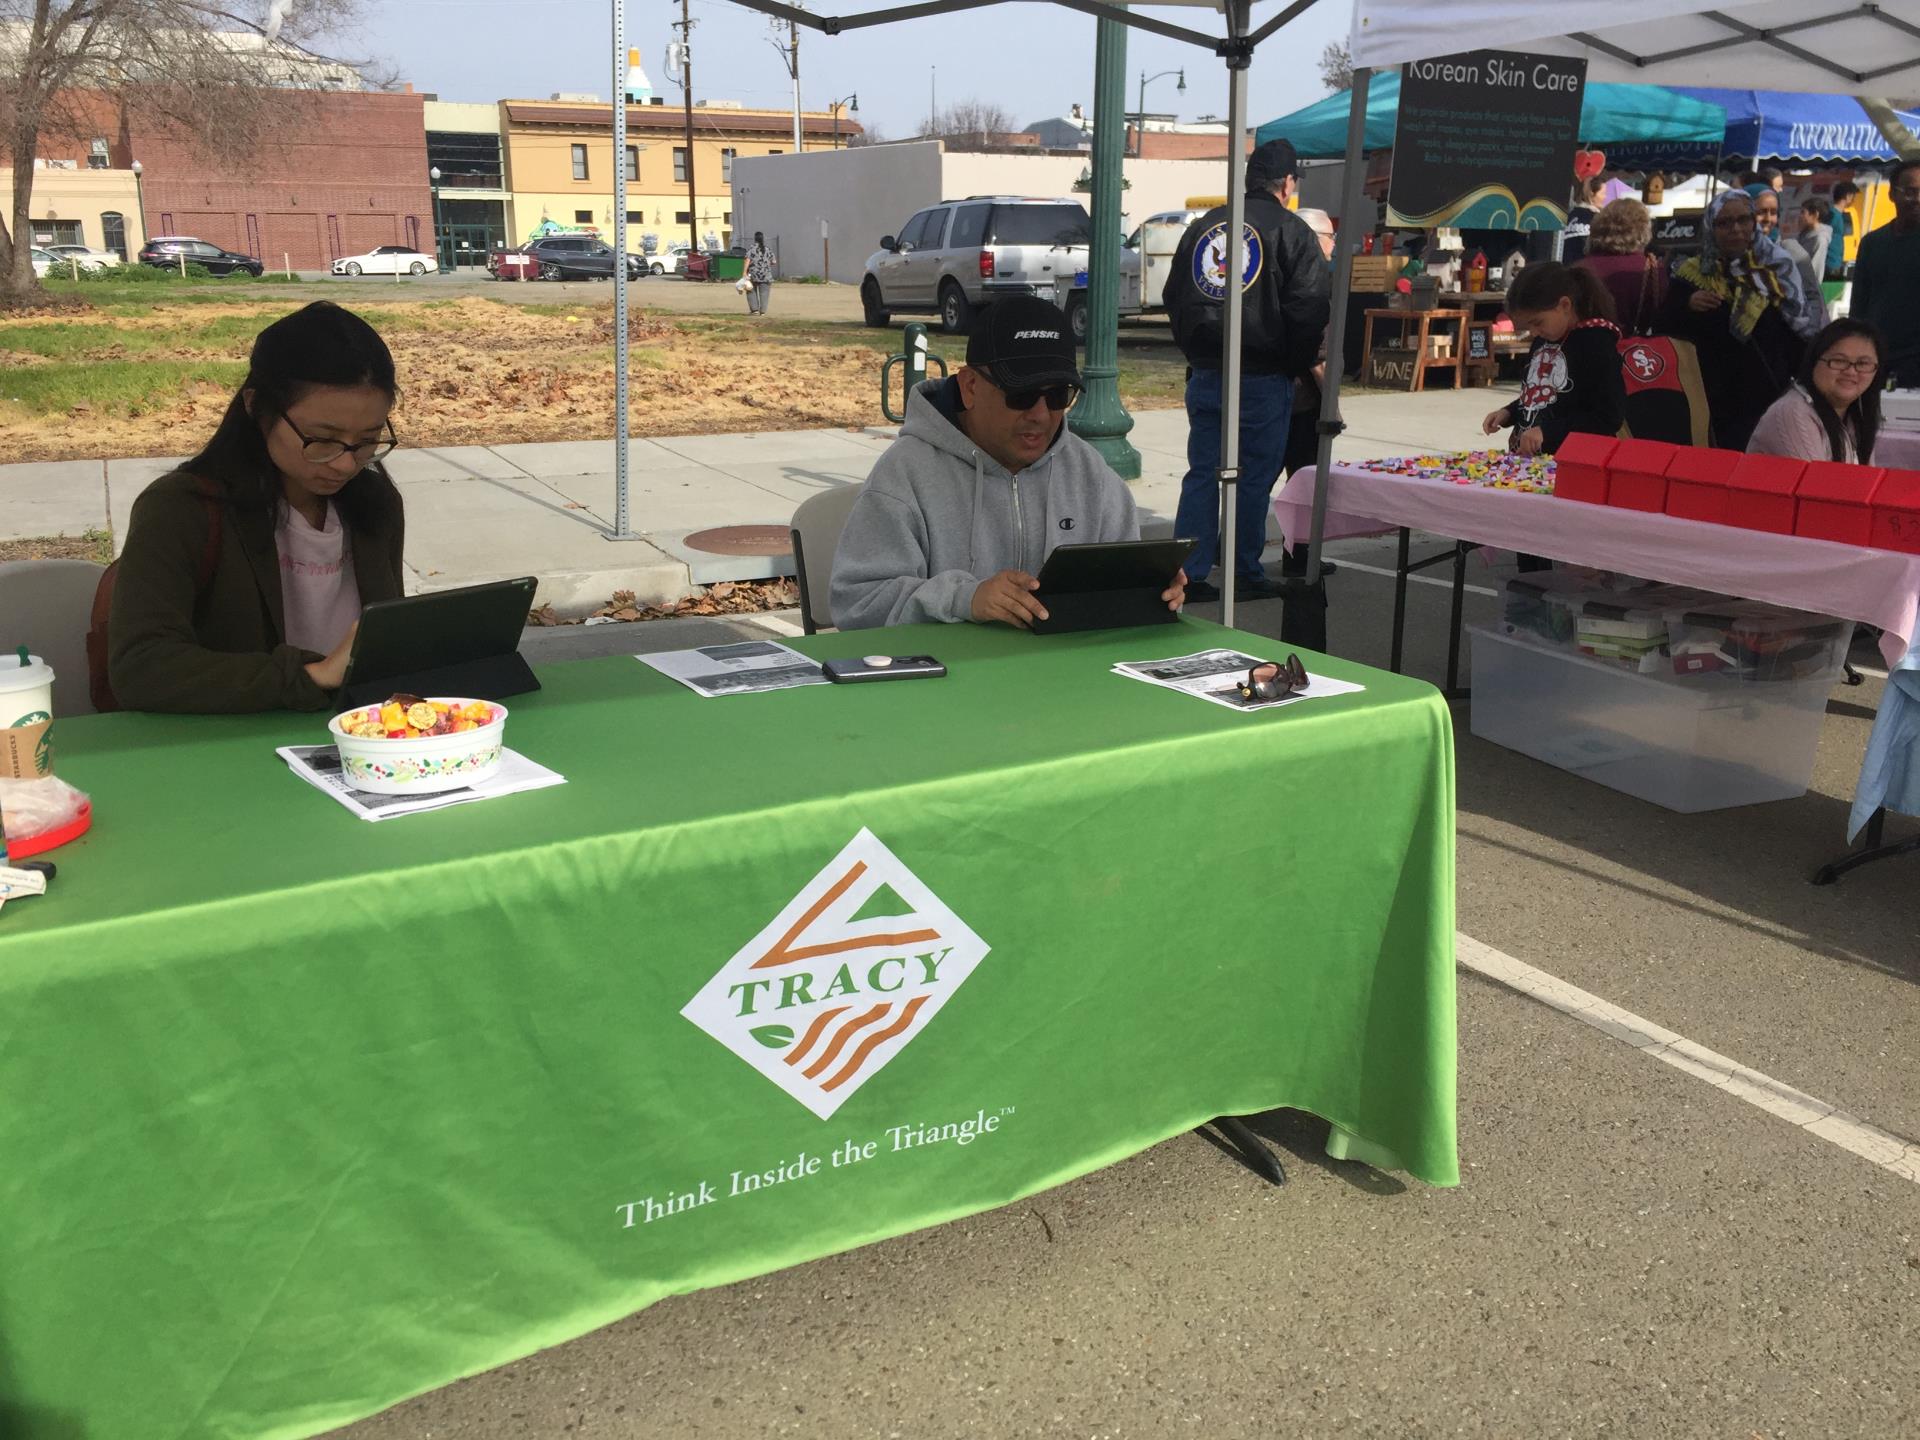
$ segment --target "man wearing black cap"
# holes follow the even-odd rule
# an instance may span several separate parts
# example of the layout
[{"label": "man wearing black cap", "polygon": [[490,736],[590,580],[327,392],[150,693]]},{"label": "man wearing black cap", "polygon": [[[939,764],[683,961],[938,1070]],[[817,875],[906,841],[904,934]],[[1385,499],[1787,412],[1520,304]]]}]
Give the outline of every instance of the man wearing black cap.
[{"label": "man wearing black cap", "polygon": [[[1258,147],[1248,159],[1244,216],[1243,316],[1235,566],[1239,596],[1259,599],[1279,592],[1262,568],[1269,502],[1286,452],[1294,379],[1311,373],[1330,314],[1330,275],[1314,232],[1286,207],[1297,190],[1298,162],[1291,143],[1279,138]],[[1187,360],[1188,462],[1174,532],[1200,540],[1186,563],[1188,599],[1211,600],[1220,592],[1206,579],[1218,556],[1222,377],[1228,206],[1213,209],[1190,225],[1172,259],[1165,292],[1174,337]]]},{"label": "man wearing black cap", "polygon": [[[875,465],[849,517],[836,549],[830,596],[835,625],[844,630],[933,621],[1000,622],[1024,628],[1047,614],[1034,594],[1044,559],[1057,544],[1139,539],[1134,501],[1127,487],[1091,446],[1064,428],[1064,415],[1083,386],[1063,313],[1054,305],[1033,297],[1007,297],[978,314],[969,338],[965,368],[944,381],[927,381],[913,392],[899,437]],[[1164,597],[1173,609],[1181,604],[1184,575],[1176,573]]]}]

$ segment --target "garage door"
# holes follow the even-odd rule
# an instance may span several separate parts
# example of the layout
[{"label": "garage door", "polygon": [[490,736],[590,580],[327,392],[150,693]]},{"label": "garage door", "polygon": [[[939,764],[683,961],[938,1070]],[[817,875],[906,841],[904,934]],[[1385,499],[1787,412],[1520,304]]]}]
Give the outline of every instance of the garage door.
[{"label": "garage door", "polygon": [[321,239],[321,219],[317,214],[305,213],[270,212],[263,216],[263,258],[271,268],[289,262],[294,269],[325,269],[329,263]]}]

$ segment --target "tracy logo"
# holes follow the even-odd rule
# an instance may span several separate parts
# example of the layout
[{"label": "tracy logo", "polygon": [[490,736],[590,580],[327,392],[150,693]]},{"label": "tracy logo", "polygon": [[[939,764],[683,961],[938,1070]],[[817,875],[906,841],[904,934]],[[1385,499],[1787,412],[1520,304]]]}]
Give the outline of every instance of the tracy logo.
[{"label": "tracy logo", "polygon": [[[1227,287],[1227,224],[1223,220],[1201,236],[1193,251],[1192,276],[1195,285],[1202,293],[1215,300],[1224,299]],[[1259,234],[1251,224],[1243,222],[1244,264],[1241,285],[1243,292],[1260,276],[1263,264],[1263,249]]]},{"label": "tracy logo", "polygon": [[865,828],[762,930],[737,952],[684,1007],[681,1014],[823,1120],[829,1118],[860,1086],[886,1066],[922,1031],[991,949]]}]

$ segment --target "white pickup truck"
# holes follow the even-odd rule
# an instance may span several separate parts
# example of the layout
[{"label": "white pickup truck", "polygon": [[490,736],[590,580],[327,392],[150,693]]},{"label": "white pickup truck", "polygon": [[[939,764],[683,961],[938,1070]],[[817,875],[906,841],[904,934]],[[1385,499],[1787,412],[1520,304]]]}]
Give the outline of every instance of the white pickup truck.
[{"label": "white pickup truck", "polygon": [[[1190,223],[1205,212],[1205,207],[1151,214],[1123,243],[1118,313],[1121,318],[1132,318],[1162,310],[1164,290],[1174,254]],[[1087,273],[1083,269],[1074,275],[1073,284],[1064,305],[1076,344],[1085,342],[1087,327]]]}]

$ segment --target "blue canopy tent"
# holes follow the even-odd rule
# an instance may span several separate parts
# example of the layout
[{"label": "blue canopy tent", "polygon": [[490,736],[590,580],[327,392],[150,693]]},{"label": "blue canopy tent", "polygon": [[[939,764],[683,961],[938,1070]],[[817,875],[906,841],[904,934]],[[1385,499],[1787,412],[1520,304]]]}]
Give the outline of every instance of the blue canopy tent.
[{"label": "blue canopy tent", "polygon": [[[1580,139],[1586,143],[1611,149],[1624,144],[1657,142],[1666,146],[1703,147],[1710,164],[1731,121],[1718,104],[1691,96],[1734,92],[1680,92],[1653,85],[1594,83],[1587,85],[1582,105]],[[1349,94],[1341,91],[1289,115],[1258,127],[1256,144],[1276,138],[1288,138],[1302,159],[1338,158],[1345,155],[1349,114]],[[1364,149],[1370,153],[1392,147],[1401,78],[1394,72],[1374,76],[1367,93]]]},{"label": "blue canopy tent", "polygon": [[[1721,107],[1726,116],[1724,137],[1714,147],[1682,142],[1675,137],[1650,137],[1643,143],[1618,146],[1608,154],[1610,163],[1633,169],[1696,169],[1711,166],[1719,156],[1807,163],[1891,164],[1898,156],[1857,98],[1848,95],[1810,94],[1783,91],[1669,87],[1671,93]],[[1895,112],[1910,130],[1920,123],[1920,114]]]}]

